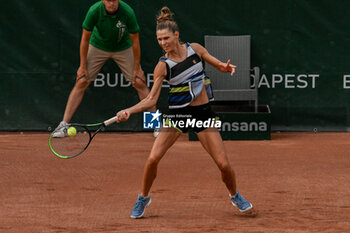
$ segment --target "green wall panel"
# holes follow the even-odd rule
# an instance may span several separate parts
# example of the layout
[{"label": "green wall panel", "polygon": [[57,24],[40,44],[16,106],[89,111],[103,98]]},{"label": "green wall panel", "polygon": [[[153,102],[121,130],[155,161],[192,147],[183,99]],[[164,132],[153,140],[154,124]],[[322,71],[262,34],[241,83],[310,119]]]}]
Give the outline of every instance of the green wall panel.
[{"label": "green wall panel", "polygon": [[[141,29],[142,66],[150,80],[155,65],[162,54],[155,37],[155,21],[158,10],[165,4],[173,10],[180,29],[181,41],[204,43],[204,35],[244,35],[248,34],[252,36],[252,66],[260,66],[262,77],[259,84],[259,103],[270,105],[272,130],[303,131],[319,130],[324,131],[345,131],[349,128],[350,86],[350,22],[347,18],[350,1],[306,0],[287,0],[283,1],[271,0],[202,1],[166,0],[142,1],[125,0],[135,9]],[[54,127],[61,119],[69,93],[74,84],[75,74],[79,64],[79,46],[82,29],[81,25],[89,6],[96,1],[90,0],[65,1],[61,0],[42,1],[36,0],[13,0],[2,3],[0,11],[0,130],[45,130],[49,127]],[[113,62],[107,62],[99,75],[105,79],[89,87],[73,121],[88,122],[102,121],[115,114],[118,110],[138,101],[135,90],[121,81],[120,71]],[[132,117],[130,122],[111,127],[112,130],[142,130],[141,114]],[[164,86],[158,107],[165,112],[167,89]]]}]

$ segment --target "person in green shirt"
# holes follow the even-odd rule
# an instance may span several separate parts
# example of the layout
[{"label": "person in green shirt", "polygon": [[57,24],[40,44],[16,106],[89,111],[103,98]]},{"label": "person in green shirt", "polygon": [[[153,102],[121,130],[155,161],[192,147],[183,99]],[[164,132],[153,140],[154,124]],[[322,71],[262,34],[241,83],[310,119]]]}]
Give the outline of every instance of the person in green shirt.
[{"label": "person in green shirt", "polygon": [[[114,60],[121,70],[125,79],[131,82],[141,101],[149,94],[149,90],[146,84],[145,76],[140,64],[140,59],[139,26],[134,12],[132,8],[124,2],[120,0],[102,0],[92,5],[88,11],[82,25],[83,29],[80,47],[80,65],[77,71],[76,82],[69,96],[66,106],[63,118],[59,125],[54,132],[53,137],[63,137],[67,136],[67,130],[65,126],[70,121],[81,102],[85,92],[90,83],[95,80],[103,65],[110,59]],[[154,106],[150,111],[156,110]]]}]

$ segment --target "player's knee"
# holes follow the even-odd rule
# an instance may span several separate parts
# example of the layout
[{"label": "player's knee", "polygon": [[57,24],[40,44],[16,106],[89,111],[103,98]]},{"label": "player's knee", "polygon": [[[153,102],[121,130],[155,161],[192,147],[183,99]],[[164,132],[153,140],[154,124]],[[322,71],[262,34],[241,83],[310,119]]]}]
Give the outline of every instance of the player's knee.
[{"label": "player's knee", "polygon": [[218,166],[220,170],[223,174],[230,173],[231,173],[231,168],[230,164],[226,161],[222,161],[224,162],[220,162],[218,165]]},{"label": "player's knee", "polygon": [[76,81],[76,85],[83,86],[89,85],[91,82],[92,81],[88,80],[84,77],[82,78],[81,78]]},{"label": "player's knee", "polygon": [[91,81],[87,80],[79,79],[75,84],[74,88],[78,90],[84,90],[90,85]]},{"label": "player's knee", "polygon": [[134,84],[132,84],[135,89],[140,90],[141,90],[147,87],[145,83],[141,80],[137,78],[136,78],[135,82],[132,83]]},{"label": "player's knee", "polygon": [[147,159],[147,165],[152,168],[156,168],[159,162],[159,159],[155,158],[157,157],[151,156]]}]

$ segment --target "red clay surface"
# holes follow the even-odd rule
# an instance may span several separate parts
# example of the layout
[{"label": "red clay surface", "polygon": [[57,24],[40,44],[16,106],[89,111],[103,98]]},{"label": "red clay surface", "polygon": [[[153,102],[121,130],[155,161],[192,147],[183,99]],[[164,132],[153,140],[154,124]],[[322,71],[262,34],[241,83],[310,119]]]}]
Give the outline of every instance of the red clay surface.
[{"label": "red clay surface", "polygon": [[57,232],[67,233],[138,232],[293,232],[350,232],[350,133],[288,133],[272,134],[272,141],[224,141],[232,165],[237,175],[238,188],[243,195],[254,204],[258,214],[255,218],[242,216],[231,204],[226,189],[220,178],[219,170],[198,142],[189,142],[186,136],[181,137],[170,150],[160,163],[158,176],[151,190],[152,204],[146,209],[145,218],[138,220],[130,219],[129,216],[141,187],[143,167],[154,140],[150,133],[100,133],[85,153],[76,158],[67,160],[57,158],[48,150],[48,133],[0,133],[0,232],[9,233],[15,232],[22,233]]}]

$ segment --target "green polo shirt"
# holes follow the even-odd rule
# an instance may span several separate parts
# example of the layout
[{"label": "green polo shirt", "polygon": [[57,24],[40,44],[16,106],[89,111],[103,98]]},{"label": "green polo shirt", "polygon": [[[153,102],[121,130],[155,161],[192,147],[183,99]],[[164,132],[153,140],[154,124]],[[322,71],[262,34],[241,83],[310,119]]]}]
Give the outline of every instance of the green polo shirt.
[{"label": "green polo shirt", "polygon": [[84,29],[88,31],[93,31],[89,43],[99,49],[106,51],[112,52],[121,51],[129,48],[132,46],[132,42],[130,38],[129,33],[139,33],[139,26],[134,12],[132,8],[121,0],[117,12],[113,15],[108,15],[105,9],[103,2],[99,1],[90,7],[88,11],[84,21],[82,25]]}]

